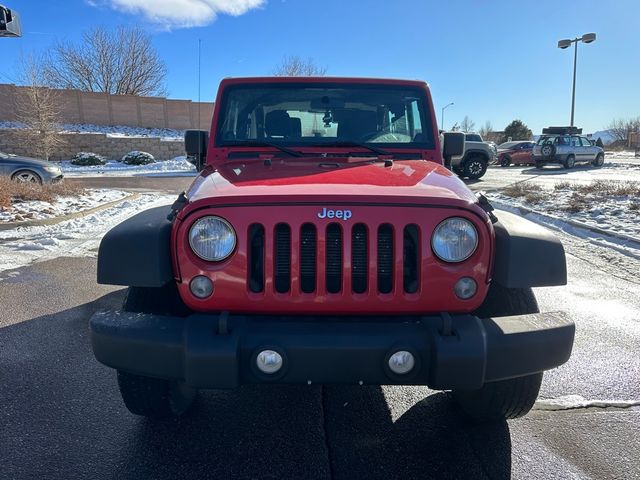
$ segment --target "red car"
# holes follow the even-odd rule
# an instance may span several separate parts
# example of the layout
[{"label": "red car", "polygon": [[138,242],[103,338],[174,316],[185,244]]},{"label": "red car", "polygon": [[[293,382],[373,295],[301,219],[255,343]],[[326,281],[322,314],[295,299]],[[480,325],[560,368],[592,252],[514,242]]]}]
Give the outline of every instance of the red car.
[{"label": "red car", "polygon": [[533,148],[535,146],[535,142],[531,141],[514,141],[502,143],[498,147],[498,163],[503,167],[507,167],[511,165],[534,164],[532,156]]},{"label": "red car", "polygon": [[129,287],[121,310],[95,314],[90,321],[93,350],[99,361],[117,370],[121,396],[130,412],[150,417],[180,415],[188,409],[199,389],[224,389],[246,384],[386,384],[427,385],[434,389],[449,390],[468,415],[479,420],[499,420],[525,415],[534,404],[544,371],[568,360],[574,337],[574,324],[559,313],[540,314],[531,287],[566,284],[566,267],[563,246],[548,231],[510,213],[495,214],[485,198],[474,194],[444,165],[464,150],[464,134],[448,133],[439,138],[430,92],[425,82],[375,79],[278,77],[225,79],[220,84],[210,132],[188,131],[185,138],[187,153],[202,170],[189,189],[170,206],[150,209],[113,228],[102,240],[98,258],[98,282]]}]

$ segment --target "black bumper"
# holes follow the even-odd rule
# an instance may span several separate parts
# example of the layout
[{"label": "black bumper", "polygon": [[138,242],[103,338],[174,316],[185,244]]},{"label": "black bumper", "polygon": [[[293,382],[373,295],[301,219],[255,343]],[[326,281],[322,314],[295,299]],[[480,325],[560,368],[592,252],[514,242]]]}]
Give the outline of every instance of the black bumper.
[{"label": "black bumper", "polygon": [[[433,389],[478,388],[487,382],[526,375],[554,368],[567,361],[572,349],[575,327],[561,312],[486,319],[468,315],[372,318],[294,317],[193,315],[186,318],[167,317],[117,311],[96,313],[90,320],[92,345],[96,358],[107,366],[141,375],[180,380],[196,388],[234,388],[241,384],[260,383],[386,384],[427,385]],[[256,368],[256,354],[265,349],[277,350],[284,359],[284,366],[277,374],[265,375]],[[411,351],[417,360],[413,371],[404,375],[393,374],[388,366],[389,355],[399,350]]]}]

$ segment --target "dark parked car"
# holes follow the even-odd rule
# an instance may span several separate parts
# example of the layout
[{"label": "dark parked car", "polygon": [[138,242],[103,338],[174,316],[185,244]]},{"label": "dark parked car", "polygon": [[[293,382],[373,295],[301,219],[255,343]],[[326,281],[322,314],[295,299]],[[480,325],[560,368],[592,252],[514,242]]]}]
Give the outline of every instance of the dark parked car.
[{"label": "dark parked car", "polygon": [[0,175],[9,177],[13,180],[23,182],[40,183],[49,183],[62,180],[63,174],[59,166],[47,161],[13,155],[0,152]]},{"label": "dark parked car", "polygon": [[533,164],[532,153],[535,142],[531,141],[512,141],[503,143],[498,146],[498,163],[503,167],[507,167],[513,164],[517,165],[526,164]]}]

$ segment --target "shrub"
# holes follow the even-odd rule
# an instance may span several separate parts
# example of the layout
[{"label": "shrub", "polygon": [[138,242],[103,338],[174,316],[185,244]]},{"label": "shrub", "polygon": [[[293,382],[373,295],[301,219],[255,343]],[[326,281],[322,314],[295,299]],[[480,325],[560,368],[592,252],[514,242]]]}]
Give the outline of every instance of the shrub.
[{"label": "shrub", "polygon": [[124,163],[128,165],[145,165],[150,164],[155,162],[154,156],[146,152],[138,151],[132,151],[123,156],[121,160]]},{"label": "shrub", "polygon": [[106,159],[100,155],[94,153],[88,152],[78,152],[71,160],[71,164],[78,166],[85,166],[106,165]]},{"label": "shrub", "polygon": [[85,193],[84,189],[76,185],[63,182],[42,185],[34,183],[22,183],[13,181],[6,177],[0,177],[0,209],[4,208],[9,209],[14,201],[42,201],[51,203],[61,196],[79,196]]}]

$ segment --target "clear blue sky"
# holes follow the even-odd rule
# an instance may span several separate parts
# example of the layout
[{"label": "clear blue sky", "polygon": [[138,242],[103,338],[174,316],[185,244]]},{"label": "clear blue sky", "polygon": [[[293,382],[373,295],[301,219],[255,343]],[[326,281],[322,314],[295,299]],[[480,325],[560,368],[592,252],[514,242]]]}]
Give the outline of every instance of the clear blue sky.
[{"label": "clear blue sky", "polygon": [[[445,113],[446,128],[467,115],[480,127],[488,119],[498,131],[514,118],[521,118],[536,134],[546,125],[569,124],[573,51],[556,49],[557,40],[596,31],[598,38],[596,43],[579,45],[576,123],[590,132],[604,128],[612,118],[640,117],[640,0],[529,1],[525,0],[404,0],[382,1],[346,0],[129,0],[0,0],[21,13],[24,37],[0,40],[0,83],[14,79],[18,56],[31,51],[45,51],[56,39],[78,40],[82,30],[97,25],[138,24],[148,30],[168,69],[167,87],[171,98],[197,99],[197,43],[202,39],[202,100],[212,100],[222,77],[270,74],[286,54],[311,57],[335,76],[375,76],[425,79],[430,84],[439,120],[442,105],[455,102]],[[164,4],[160,11],[153,4]]]}]

